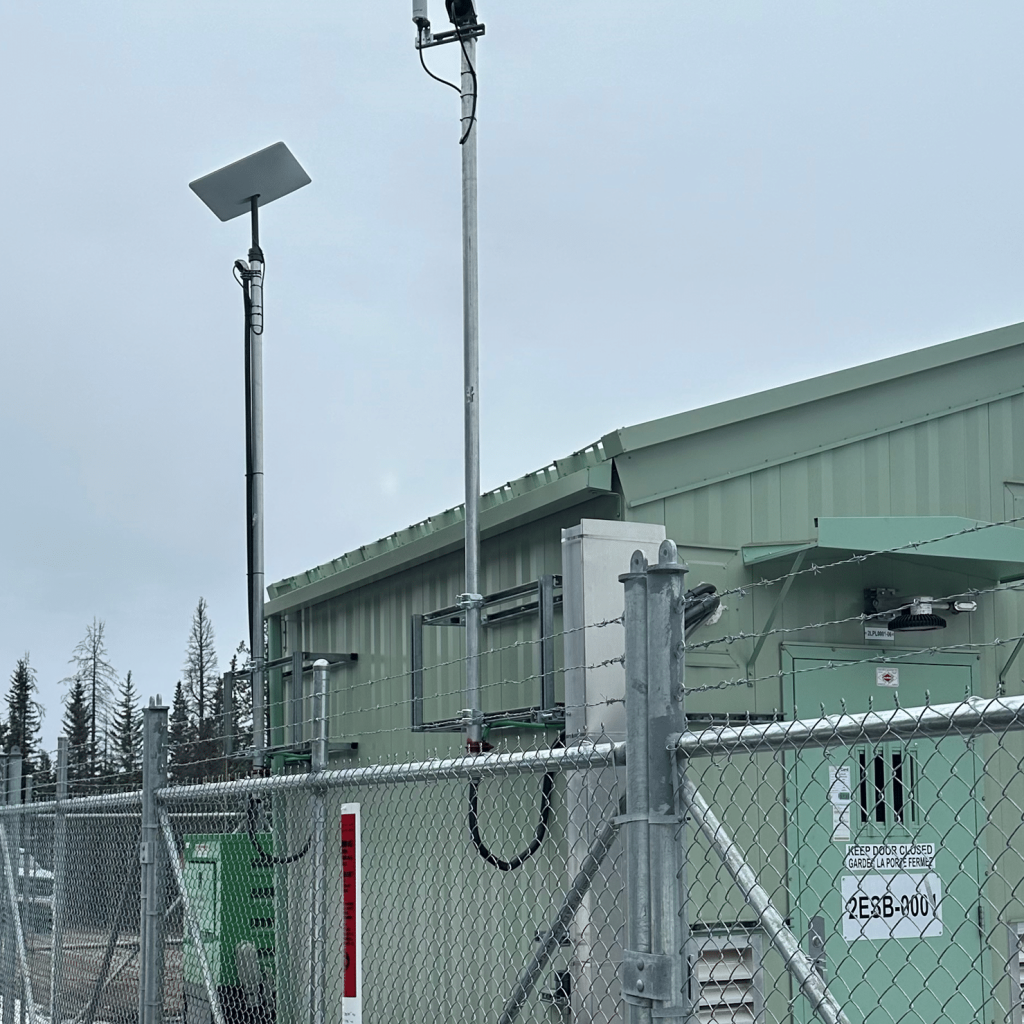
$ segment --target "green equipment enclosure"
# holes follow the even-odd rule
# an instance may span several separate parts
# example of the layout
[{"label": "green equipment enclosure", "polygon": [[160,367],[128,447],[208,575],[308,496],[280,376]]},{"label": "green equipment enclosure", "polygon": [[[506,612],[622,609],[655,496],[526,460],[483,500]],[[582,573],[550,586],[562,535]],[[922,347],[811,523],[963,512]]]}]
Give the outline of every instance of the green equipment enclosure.
[{"label": "green equipment enclosure", "polygon": [[[272,867],[263,865],[248,833],[190,835],[185,838],[183,872],[188,897],[200,931],[207,959],[226,1019],[273,1020],[274,936],[274,873]],[[213,1020],[200,967],[188,928],[184,931],[183,967],[187,1024],[203,1024]],[[270,834],[257,834],[255,838],[266,850],[273,844]]]}]

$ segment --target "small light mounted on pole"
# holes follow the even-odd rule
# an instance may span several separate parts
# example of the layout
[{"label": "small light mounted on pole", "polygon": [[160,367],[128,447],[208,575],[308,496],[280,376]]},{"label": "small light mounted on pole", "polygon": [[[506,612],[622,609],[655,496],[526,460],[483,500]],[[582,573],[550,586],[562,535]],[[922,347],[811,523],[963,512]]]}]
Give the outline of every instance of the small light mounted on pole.
[{"label": "small light mounted on pole", "polygon": [[247,549],[249,625],[252,666],[254,769],[262,773],[265,766],[264,630],[263,397],[262,367],[264,255],[259,240],[258,209],[310,183],[311,179],[282,141],[190,182],[190,187],[222,222],[250,213],[251,241],[247,262],[237,259],[234,270],[243,291],[245,310],[245,380]]}]

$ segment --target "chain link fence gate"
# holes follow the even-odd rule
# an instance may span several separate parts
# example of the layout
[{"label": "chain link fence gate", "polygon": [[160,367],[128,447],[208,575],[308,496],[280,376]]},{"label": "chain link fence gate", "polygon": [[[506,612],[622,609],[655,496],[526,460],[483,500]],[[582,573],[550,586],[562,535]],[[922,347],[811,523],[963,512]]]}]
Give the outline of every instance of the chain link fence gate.
[{"label": "chain link fence gate", "polygon": [[[668,541],[651,567],[638,552],[624,580],[627,740],[326,771],[323,702],[313,709],[318,728],[311,773],[169,786],[166,708],[146,708],[143,791],[78,795],[68,789],[66,743],[58,750],[56,793],[30,791],[13,756],[6,763],[6,803],[0,814],[0,1024],[28,1022],[383,1022],[464,1021],[651,1024],[661,1018],[752,1024],[771,1022],[1021,1024],[1024,916],[1024,700],[972,698],[975,668],[968,652],[932,653],[900,664],[900,694],[915,706],[899,708],[875,673],[893,671],[861,652],[796,645],[785,654],[786,717],[766,724],[735,722],[696,731],[685,726],[683,566]],[[511,853],[538,829],[538,810],[545,825],[536,852],[519,866]]]}]

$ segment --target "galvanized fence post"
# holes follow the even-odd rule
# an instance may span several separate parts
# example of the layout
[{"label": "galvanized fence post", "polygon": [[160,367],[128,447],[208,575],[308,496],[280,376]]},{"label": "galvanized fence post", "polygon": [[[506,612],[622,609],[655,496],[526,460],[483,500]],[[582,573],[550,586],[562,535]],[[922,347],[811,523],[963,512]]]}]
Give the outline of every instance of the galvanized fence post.
[{"label": "galvanized fence post", "polygon": [[64,932],[66,924],[67,906],[67,828],[66,813],[63,806],[68,796],[68,737],[59,735],[57,743],[56,784],[56,805],[54,825],[53,866],[53,901],[51,917],[51,984],[50,1015],[52,1020],[58,1024],[66,1019],[68,1013],[64,953]]},{"label": "galvanized fence post", "polygon": [[[326,860],[326,794],[322,788],[317,788],[313,794],[311,863],[312,879],[310,907],[310,993],[309,1024],[324,1024],[326,1005],[326,915],[327,893]],[[328,739],[328,689],[329,663],[323,658],[313,664],[313,731],[311,747],[311,769],[314,774],[325,771],[328,765],[327,749]]]},{"label": "galvanized fence post", "polygon": [[[647,831],[649,851],[649,952],[641,950],[623,962],[623,993],[652,999],[652,1017],[691,1017],[687,951],[689,945],[685,861],[686,835],[676,793],[676,759],[669,751],[670,737],[677,737],[684,727],[683,681],[684,663],[684,581],[687,568],[679,559],[676,544],[669,539],[660,544],[658,563],[648,568],[646,583],[647,623],[647,727],[646,746],[647,788]],[[627,765],[644,751],[633,754],[627,746]]]},{"label": "galvanized fence post", "polygon": [[626,801],[625,834],[626,841],[627,931],[624,954],[623,993],[629,1024],[650,1024],[652,1003],[649,997],[638,993],[635,983],[628,991],[624,980],[633,974],[638,958],[651,953],[650,886],[648,820],[648,701],[647,560],[642,551],[636,550],[632,556],[629,573],[619,577],[624,587],[626,751]]},{"label": "galvanized fence post", "polygon": [[167,708],[151,698],[149,706],[143,709],[143,776],[140,854],[141,870],[139,1024],[160,1024],[163,1016],[164,948],[167,857],[162,844],[158,804],[156,792],[167,784]]},{"label": "galvanized fence post", "polygon": [[[4,939],[4,968],[5,978],[2,1014],[2,1024],[13,1024],[17,985],[15,979],[17,969],[16,960],[16,924],[17,906],[4,885],[4,892],[7,897],[6,904]],[[4,787],[5,791],[5,803],[9,805],[20,803],[20,753],[15,747],[5,759]],[[11,817],[11,827],[6,829],[3,838],[4,849],[3,855],[5,863],[17,856],[17,846],[12,849],[11,842],[15,821]],[[17,789],[15,789],[15,774],[17,778]]]},{"label": "galvanized fence post", "polygon": [[[9,923],[7,939],[10,945],[10,953],[5,958],[5,967],[9,967],[9,987],[5,995],[3,1010],[4,1024],[9,1024],[13,1017],[18,986],[14,978],[14,962],[16,956],[21,984],[20,988],[22,1013],[27,1008],[29,1021],[35,1022],[34,1000],[22,926],[17,879],[19,874],[21,835],[20,812],[10,816],[8,825],[0,821],[0,845],[3,851],[3,870],[5,876]],[[19,748],[14,747],[8,758],[7,796],[9,805],[21,805],[21,779],[22,761]]]}]

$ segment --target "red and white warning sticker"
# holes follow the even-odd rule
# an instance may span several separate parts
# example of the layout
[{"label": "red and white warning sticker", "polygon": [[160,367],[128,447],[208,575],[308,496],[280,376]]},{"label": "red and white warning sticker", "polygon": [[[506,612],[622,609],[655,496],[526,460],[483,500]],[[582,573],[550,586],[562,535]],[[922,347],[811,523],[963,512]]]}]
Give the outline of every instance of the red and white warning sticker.
[{"label": "red and white warning sticker", "polygon": [[879,667],[876,670],[876,685],[883,687],[896,688],[899,686],[899,668]]}]

